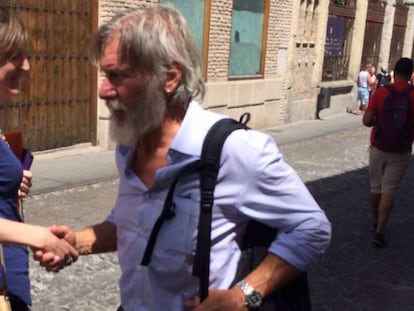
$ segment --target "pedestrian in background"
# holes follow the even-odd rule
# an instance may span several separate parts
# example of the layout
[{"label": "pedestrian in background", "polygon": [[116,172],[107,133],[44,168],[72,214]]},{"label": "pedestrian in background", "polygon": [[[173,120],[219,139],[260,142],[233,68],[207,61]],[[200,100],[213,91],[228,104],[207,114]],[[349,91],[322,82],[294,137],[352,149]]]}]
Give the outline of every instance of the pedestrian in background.
[{"label": "pedestrian in background", "polygon": [[[371,66],[369,73],[370,74],[368,78],[368,85],[369,97],[372,95],[376,88],[377,81],[376,76],[376,68],[373,66]],[[364,111],[366,108],[366,104],[364,107]]]},{"label": "pedestrian in background", "polygon": [[384,230],[393,206],[395,192],[403,177],[411,157],[411,151],[414,133],[414,87],[408,83],[413,71],[413,61],[408,58],[402,58],[397,61],[394,70],[394,83],[386,87],[379,88],[370,99],[367,109],[363,117],[363,124],[372,128],[370,136],[369,164],[370,196],[372,219],[372,226],[375,231],[373,245],[380,248],[386,245]]},{"label": "pedestrian in background", "polygon": [[376,88],[383,86],[388,85],[390,84],[391,80],[390,74],[388,72],[386,68],[382,67],[381,68],[381,69],[379,73],[378,73],[376,77],[376,81],[377,83]]},{"label": "pedestrian in background", "polygon": [[[57,239],[47,228],[20,223],[23,221],[18,209],[18,196],[25,197],[30,191],[32,175],[28,170],[23,171],[22,165],[12,151],[3,137],[0,140],[0,219],[0,235],[0,243],[4,243],[3,248],[9,299],[13,310],[18,311],[30,310],[31,301],[28,265],[28,250],[25,244],[35,248],[40,248],[44,251],[54,255],[51,260],[55,262],[62,259],[67,259],[70,253],[76,258],[78,252],[67,243]],[[27,57],[28,47],[27,29],[20,19],[13,15],[4,6],[0,6],[0,97],[4,98],[19,94],[19,81],[22,75],[31,68]],[[3,282],[3,277],[0,273],[0,287]]]},{"label": "pedestrian in background", "polygon": [[364,111],[369,99],[369,88],[371,73],[370,73],[372,65],[371,64],[367,64],[364,69],[361,70],[358,75],[357,82],[358,89],[357,92],[357,103],[356,107],[355,114],[360,114]]},{"label": "pedestrian in background", "polygon": [[[161,226],[153,251],[150,264],[144,267],[141,263],[153,227],[162,210],[167,193],[176,176],[183,168],[200,159],[201,147],[208,130],[217,121],[225,117],[202,108],[194,97],[203,97],[205,86],[202,78],[201,61],[183,16],[172,5],[163,4],[144,9],[124,11],[99,28],[93,40],[93,53],[104,76],[98,95],[106,101],[110,114],[111,135],[117,144],[116,160],[120,176],[120,184],[117,198],[112,212],[104,222],[75,231],[63,226],[54,232],[70,241],[83,255],[117,250],[122,273],[119,284],[122,306],[118,309],[127,311],[186,310],[242,310],[259,306],[263,297],[298,277],[320,258],[330,241],[331,224],[298,176],[284,160],[274,141],[267,135],[253,130],[233,132],[225,142],[214,197],[211,231],[210,291],[208,297],[200,304],[198,297],[198,280],[192,273],[200,207],[199,173],[194,171],[180,179],[176,186],[173,199],[175,210],[170,219]],[[237,285],[233,285],[241,250],[239,244],[250,218],[279,230],[263,261]],[[47,257],[40,252],[35,255],[49,270],[58,271],[62,266],[48,264]]]}]

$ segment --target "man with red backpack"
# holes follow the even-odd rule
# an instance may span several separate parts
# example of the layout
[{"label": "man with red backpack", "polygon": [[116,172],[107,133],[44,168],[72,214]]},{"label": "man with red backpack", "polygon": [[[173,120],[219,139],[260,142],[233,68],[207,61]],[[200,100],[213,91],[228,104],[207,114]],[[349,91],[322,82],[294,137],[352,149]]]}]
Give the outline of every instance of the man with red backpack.
[{"label": "man with red backpack", "polygon": [[393,206],[394,194],[403,177],[410,160],[414,133],[414,87],[408,82],[413,72],[413,61],[408,58],[400,58],[397,62],[394,69],[394,83],[377,89],[370,99],[366,112],[362,119],[364,126],[372,127],[370,138],[369,164],[370,196],[372,219],[372,227],[375,232],[373,246],[380,248],[386,245],[384,230]]}]

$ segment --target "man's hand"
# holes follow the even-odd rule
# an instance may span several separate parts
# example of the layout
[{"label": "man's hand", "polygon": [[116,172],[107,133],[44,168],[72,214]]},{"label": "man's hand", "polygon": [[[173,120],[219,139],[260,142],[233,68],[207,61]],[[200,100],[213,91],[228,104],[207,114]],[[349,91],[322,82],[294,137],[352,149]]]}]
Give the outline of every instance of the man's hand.
[{"label": "man's hand", "polygon": [[239,311],[247,311],[245,303],[244,297],[240,289],[236,285],[234,287],[228,290],[210,290],[207,298],[201,303],[199,301],[198,296],[193,299],[185,302],[185,306],[192,309],[194,311],[226,311],[230,310]]},{"label": "man's hand", "polygon": [[[116,226],[112,223],[108,221],[102,221],[104,222],[89,226],[79,230],[73,231],[67,226],[63,225],[49,227],[49,230],[57,237],[64,240],[71,245],[76,248],[80,255],[84,255],[109,252],[113,252],[116,251],[117,236],[116,235]],[[42,250],[37,250],[34,254],[34,259],[37,261],[49,271],[57,272],[65,267],[69,263],[61,262],[58,265],[53,259],[53,255],[49,252],[45,252]]]},{"label": "man's hand", "polygon": [[65,239],[67,242],[73,246],[76,246],[76,235],[73,230],[69,227],[65,225],[55,225],[49,227],[50,232],[51,232],[59,238],[61,239]]},{"label": "man's hand", "polygon": [[79,255],[78,251],[74,248],[76,244],[76,237],[74,233],[68,226],[62,225],[55,225],[48,228],[50,235],[55,239],[69,246],[72,251],[73,249],[75,253],[71,253],[71,256],[57,257],[55,251],[45,247],[37,249],[33,249],[33,258],[40,263],[40,265],[46,268],[46,270],[54,272],[58,272],[75,261],[76,261]]},{"label": "man's hand", "polygon": [[31,172],[28,170],[23,170],[23,174],[18,193],[18,197],[21,199],[27,197],[27,196],[29,193],[32,186],[32,172]]}]

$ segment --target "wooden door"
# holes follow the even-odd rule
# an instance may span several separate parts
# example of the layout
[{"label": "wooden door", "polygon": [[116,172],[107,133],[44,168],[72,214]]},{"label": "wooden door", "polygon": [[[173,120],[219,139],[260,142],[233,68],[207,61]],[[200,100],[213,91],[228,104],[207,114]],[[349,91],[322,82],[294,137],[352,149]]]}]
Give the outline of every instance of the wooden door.
[{"label": "wooden door", "polygon": [[398,60],[398,59],[402,57],[402,53],[404,42],[405,31],[407,26],[407,20],[408,8],[404,6],[396,6],[395,12],[393,29],[390,49],[389,66],[390,70],[394,68],[395,64]]},{"label": "wooden door", "polygon": [[362,55],[361,64],[361,68],[364,68],[366,64],[372,64],[379,70],[378,66],[382,32],[385,14],[385,8],[380,1],[370,1],[368,5],[368,9],[364,39],[363,51]]},{"label": "wooden door", "polygon": [[97,24],[97,2],[89,0],[11,0],[6,3],[14,13],[21,17],[28,27],[31,45],[30,61],[31,67],[30,73],[22,82],[22,95],[10,102],[0,102],[0,125],[3,130],[20,129],[24,131],[25,145],[33,150],[43,150],[67,146],[84,142],[90,142],[95,143],[96,131],[96,71],[90,63],[87,55],[88,41]]}]

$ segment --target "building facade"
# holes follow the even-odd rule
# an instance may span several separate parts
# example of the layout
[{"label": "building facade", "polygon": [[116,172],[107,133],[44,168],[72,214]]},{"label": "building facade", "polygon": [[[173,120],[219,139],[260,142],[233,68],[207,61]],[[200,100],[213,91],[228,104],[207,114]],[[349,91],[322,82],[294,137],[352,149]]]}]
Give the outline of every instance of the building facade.
[{"label": "building facade", "polygon": [[[251,114],[250,127],[262,129],[300,121],[324,117],[353,110],[356,103],[356,79],[361,67],[368,63],[390,70],[400,56],[414,57],[414,0],[168,0],[176,5],[186,17],[192,35],[202,55],[204,77],[207,84],[207,93],[202,105],[206,108],[237,118],[247,111]],[[109,115],[104,102],[98,98],[97,91],[102,78],[89,61],[87,47],[90,36],[97,27],[119,11],[154,5],[165,0],[3,0],[0,5],[7,5],[19,15],[28,26],[32,48],[30,80],[24,81],[22,95],[12,102],[0,101],[2,130],[21,129],[25,134],[25,145],[33,150],[45,150],[86,143],[112,149],[113,145],[108,135]]]},{"label": "building facade", "polygon": [[[252,117],[249,124],[254,128],[261,129],[345,112],[355,108],[356,96],[356,78],[364,61],[364,41],[374,66],[390,68],[389,60],[403,56],[412,57],[414,32],[414,6],[406,2],[402,8],[405,21],[402,25],[395,22],[396,11],[400,8],[398,1],[392,0],[244,0],[192,0],[170,0],[180,9],[189,21],[190,28],[203,56],[205,77],[207,84],[207,94],[203,102],[203,107],[238,118],[243,112],[250,112]],[[118,1],[100,0],[99,5],[99,20],[104,21],[120,9],[152,5],[160,1]],[[98,101],[98,144],[111,148],[111,144],[108,138],[108,116],[104,103]],[[393,37],[397,42],[398,52],[392,45]]]}]

